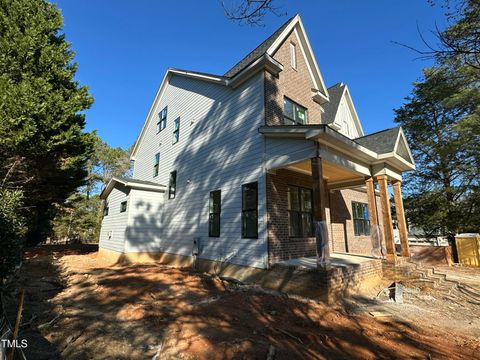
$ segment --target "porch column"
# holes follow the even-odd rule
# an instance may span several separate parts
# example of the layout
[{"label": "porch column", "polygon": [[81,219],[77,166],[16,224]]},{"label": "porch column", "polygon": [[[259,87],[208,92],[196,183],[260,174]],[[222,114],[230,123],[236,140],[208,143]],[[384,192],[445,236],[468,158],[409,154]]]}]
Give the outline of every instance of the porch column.
[{"label": "porch column", "polygon": [[324,265],[328,261],[330,257],[328,233],[326,222],[326,213],[325,209],[326,203],[326,190],[325,183],[323,179],[322,160],[319,156],[311,159],[311,163],[313,186],[313,203],[314,219],[316,242],[317,261],[321,261],[321,265]]},{"label": "porch column", "polygon": [[373,227],[378,225],[378,219],[376,203],[376,199],[374,187],[374,182],[372,177],[370,177],[365,180],[367,192],[368,201],[368,205],[369,219],[371,227]]},{"label": "porch column", "polygon": [[396,261],[396,253],[394,240],[392,219],[389,196],[388,195],[388,180],[386,175],[380,175],[376,177],[378,182],[382,208],[383,227],[384,233],[385,245],[387,252],[387,256],[386,254],[387,261],[395,263]]},{"label": "porch column", "polygon": [[400,239],[401,245],[401,255],[404,257],[410,257],[410,252],[408,240],[408,233],[403,204],[403,199],[401,189],[401,180],[392,182],[396,212],[396,214],[398,225]]}]

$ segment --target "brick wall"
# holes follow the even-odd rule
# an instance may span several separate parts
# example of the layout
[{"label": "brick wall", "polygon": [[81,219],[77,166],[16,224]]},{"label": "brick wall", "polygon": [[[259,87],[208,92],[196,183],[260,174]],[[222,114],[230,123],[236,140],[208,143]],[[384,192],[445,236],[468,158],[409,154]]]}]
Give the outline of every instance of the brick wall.
[{"label": "brick wall", "polygon": [[[308,109],[308,124],[320,124],[322,111],[321,106],[312,99],[312,89],[314,85],[309,73],[306,62],[302,54],[299,41],[293,31],[273,56],[273,58],[282,64],[284,68],[277,77],[265,71],[265,113],[267,125],[283,125],[283,102],[285,96],[304,107]],[[290,62],[290,43],[296,44],[296,56],[297,68],[293,69]]]},{"label": "brick wall", "polygon": [[[284,169],[280,169],[273,174],[267,174],[267,217],[268,245],[269,263],[273,264],[279,261],[306,256],[316,256],[315,238],[293,238],[289,236],[288,225],[288,184],[312,189],[312,178],[308,175]],[[342,190],[332,191],[326,193],[327,198],[326,205],[327,226],[329,233],[330,252],[347,252],[370,255],[372,247],[370,236],[355,236],[352,218],[352,201],[367,203],[367,193],[361,190],[346,189]],[[379,214],[381,222],[381,211],[379,207]],[[379,197],[376,203],[380,206]]]},{"label": "brick wall", "polygon": [[[352,201],[364,203],[368,203],[367,193],[361,189],[345,189],[330,192],[331,220],[331,233],[332,251],[341,252],[348,252],[369,255],[371,255],[372,245],[370,236],[355,236],[352,215]],[[379,223],[382,224],[382,215],[380,197],[377,195],[377,205],[378,209]]]},{"label": "brick wall", "polygon": [[[267,222],[269,263],[272,264],[282,260],[307,256],[316,256],[315,238],[293,238],[289,237],[288,222],[288,185],[293,185],[311,189],[312,187],[312,181],[311,176],[284,169],[280,169],[274,174],[267,174],[267,209],[268,215]],[[329,217],[329,212],[327,208],[327,220]]]}]

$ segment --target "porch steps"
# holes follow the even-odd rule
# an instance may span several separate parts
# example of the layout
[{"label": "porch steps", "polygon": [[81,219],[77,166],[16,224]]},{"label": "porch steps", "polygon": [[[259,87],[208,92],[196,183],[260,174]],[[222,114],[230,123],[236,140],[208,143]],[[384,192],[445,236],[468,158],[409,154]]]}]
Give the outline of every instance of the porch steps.
[{"label": "porch steps", "polygon": [[384,275],[388,278],[392,278],[392,273],[395,281],[407,280],[412,284],[419,287],[423,287],[435,289],[442,291],[449,298],[462,297],[477,304],[480,304],[480,292],[476,289],[455,280],[449,279],[446,274],[438,271],[435,267],[416,262],[409,261],[393,266],[390,264],[384,264]]}]

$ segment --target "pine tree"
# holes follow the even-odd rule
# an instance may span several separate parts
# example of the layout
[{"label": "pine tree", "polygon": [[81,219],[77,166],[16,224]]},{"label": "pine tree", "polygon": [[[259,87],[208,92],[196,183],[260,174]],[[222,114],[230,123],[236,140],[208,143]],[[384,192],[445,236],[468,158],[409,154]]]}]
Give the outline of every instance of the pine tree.
[{"label": "pine tree", "polygon": [[84,184],[87,173],[85,167],[92,150],[91,137],[83,131],[85,124],[84,110],[90,107],[93,101],[85,86],[81,86],[75,79],[77,65],[74,61],[74,54],[61,31],[63,21],[59,10],[55,5],[43,0],[0,0],[0,179],[15,162],[15,170],[9,177],[9,186],[22,189],[24,205],[27,210],[28,240],[32,244],[42,240],[50,229],[50,222],[55,212],[54,204],[62,203],[76,188]]}]

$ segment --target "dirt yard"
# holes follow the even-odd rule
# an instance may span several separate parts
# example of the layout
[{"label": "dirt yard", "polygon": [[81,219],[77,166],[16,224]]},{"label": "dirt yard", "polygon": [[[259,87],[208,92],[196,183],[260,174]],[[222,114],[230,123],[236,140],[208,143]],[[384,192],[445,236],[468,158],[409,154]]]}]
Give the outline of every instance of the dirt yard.
[{"label": "dirt yard", "polygon": [[[156,265],[109,266],[97,259],[97,253],[78,249],[67,250],[53,246],[44,246],[27,253],[27,261],[20,278],[26,289],[26,302],[21,336],[28,340],[27,359],[257,359],[476,359],[480,350],[480,269],[446,269],[456,281],[468,283],[468,294],[454,288],[440,289],[420,288],[408,283],[404,295],[405,303],[400,305],[377,296],[378,289],[332,306],[328,306],[314,301],[265,292],[260,289],[224,282],[217,278],[188,269],[171,268]],[[373,317],[371,311],[378,311],[381,316]]]}]

